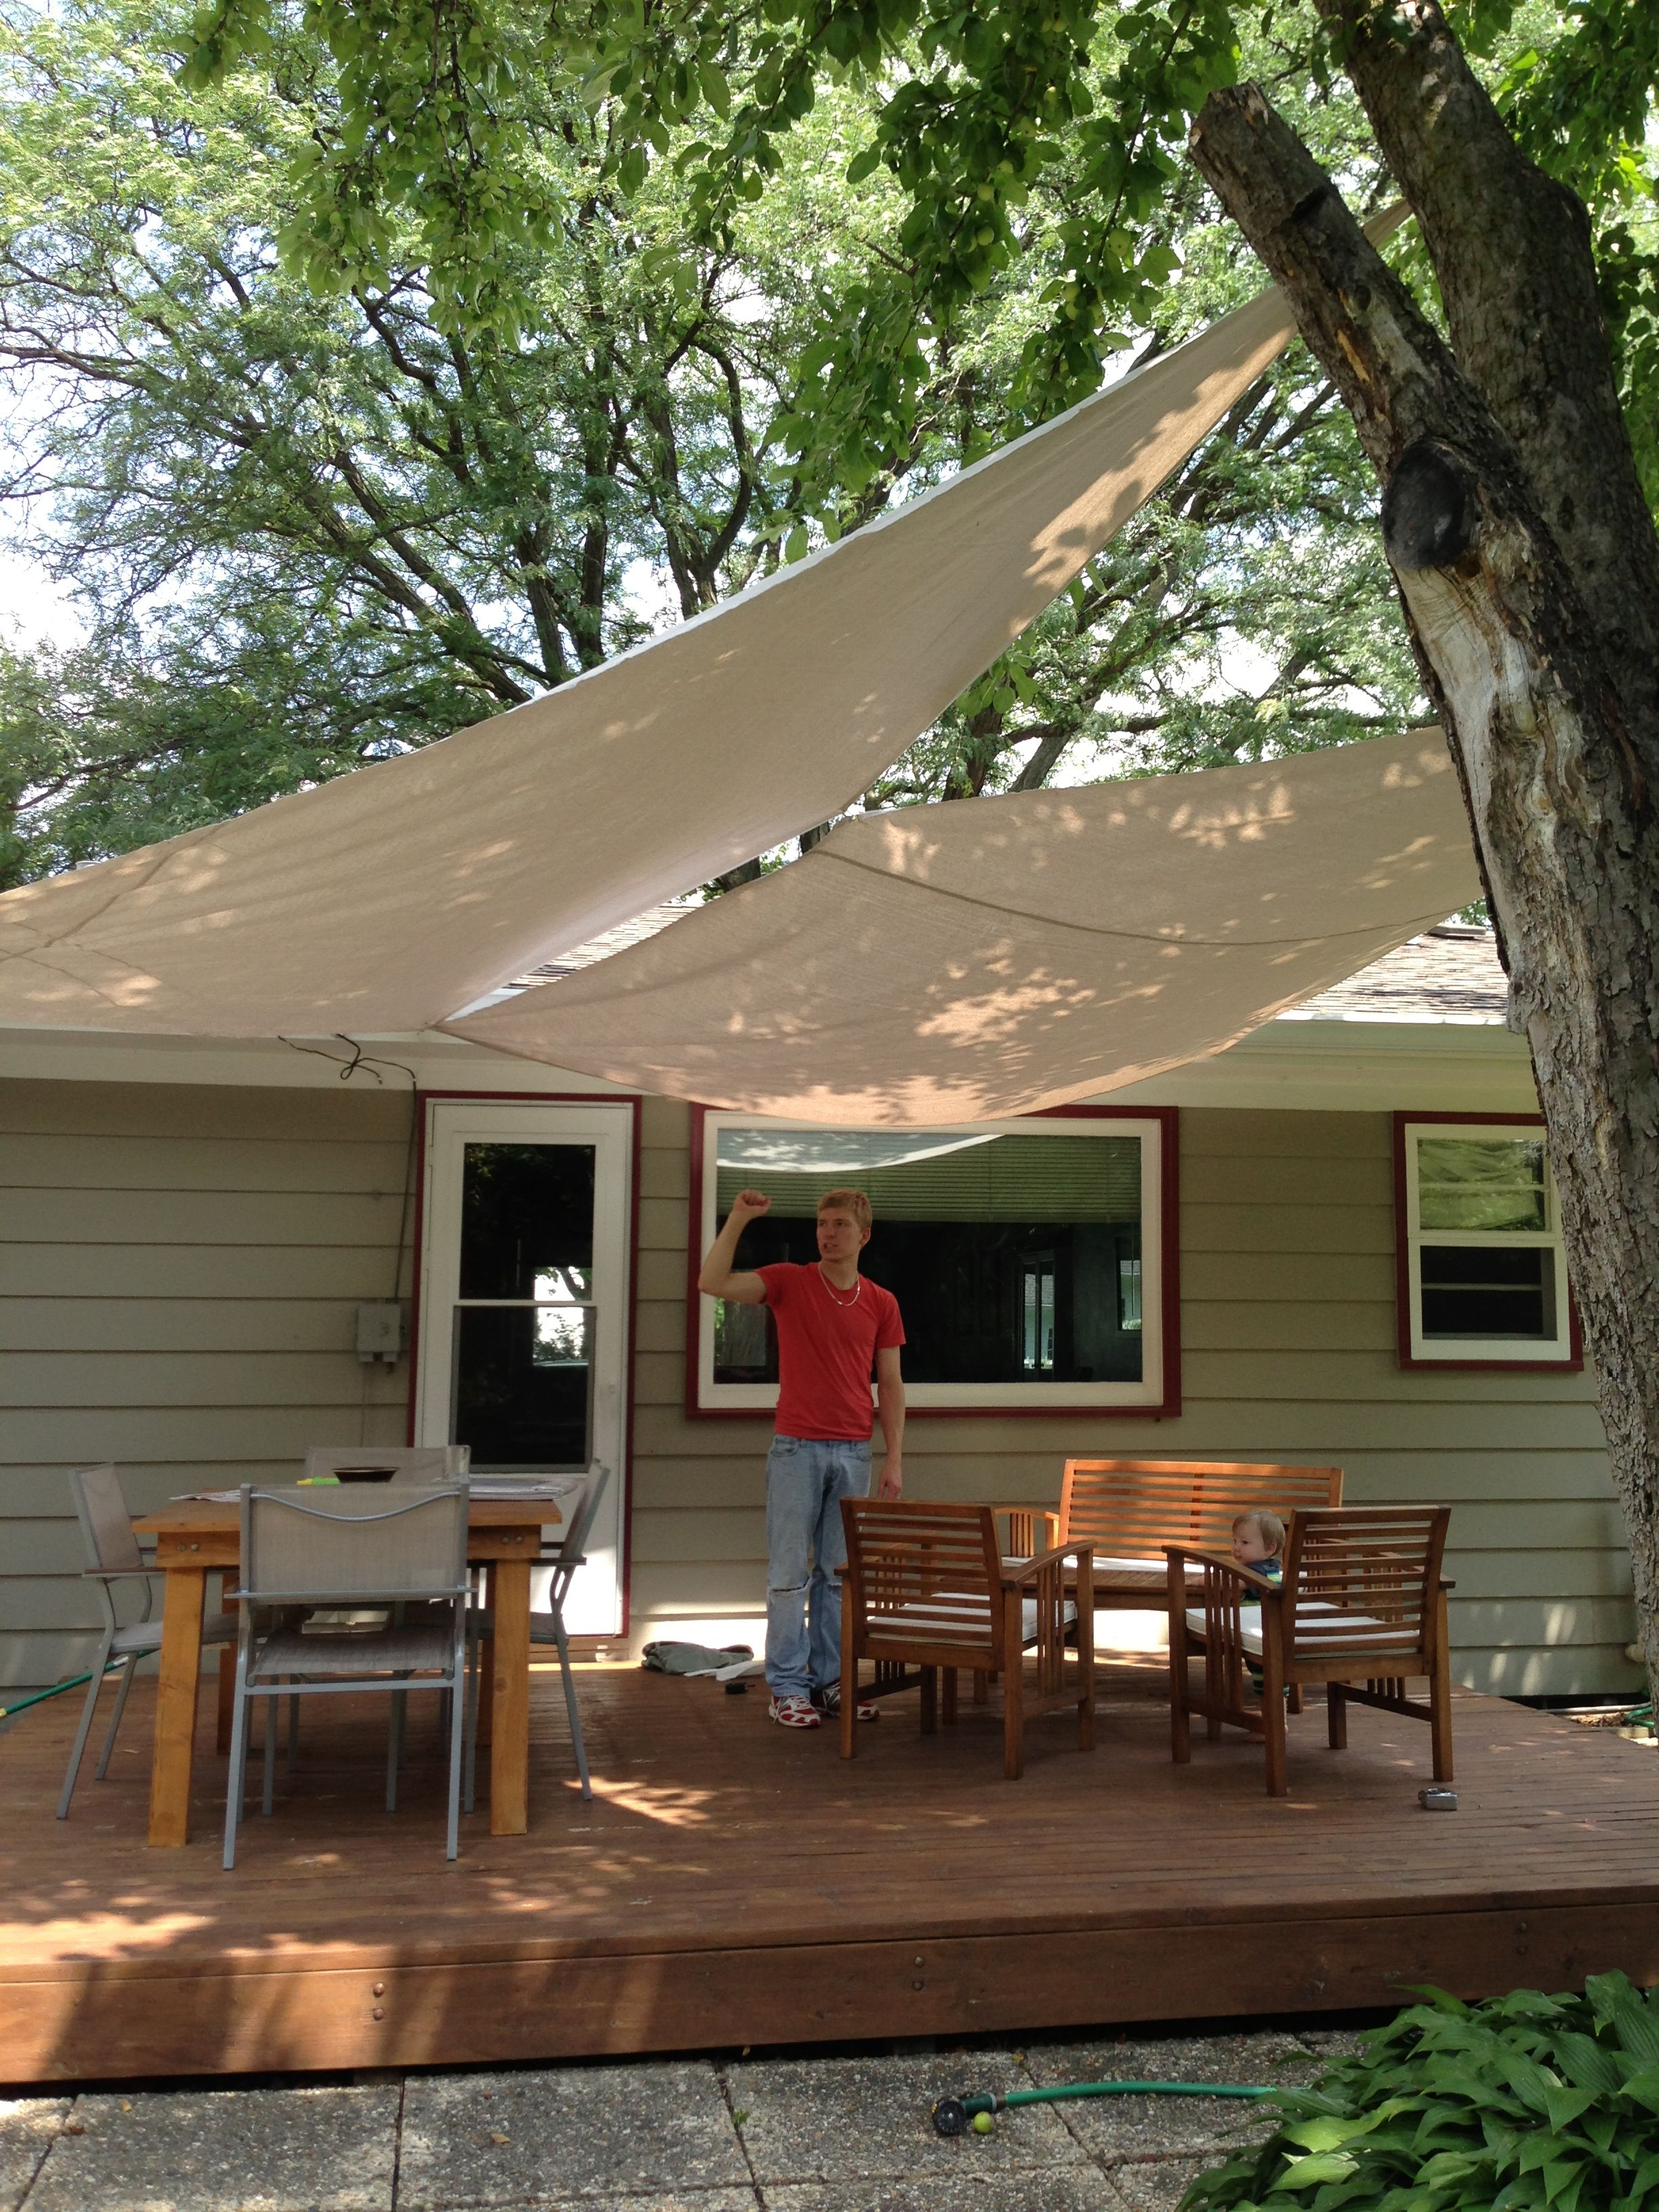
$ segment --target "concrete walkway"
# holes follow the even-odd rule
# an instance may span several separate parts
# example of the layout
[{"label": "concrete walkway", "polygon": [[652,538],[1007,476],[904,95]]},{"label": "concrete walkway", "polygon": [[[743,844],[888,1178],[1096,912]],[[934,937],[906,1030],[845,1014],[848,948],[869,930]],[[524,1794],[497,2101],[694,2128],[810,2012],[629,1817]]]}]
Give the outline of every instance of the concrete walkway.
[{"label": "concrete walkway", "polygon": [[1352,2036],[1342,2032],[1268,2029],[1246,2034],[1122,2039],[1115,2034],[934,2053],[708,2058],[376,2076],[353,2081],[99,2093],[0,2102],[0,2212],[459,2212],[514,2207],[604,2212],[1172,2212],[1194,2175],[1273,2124],[1270,2110],[1237,2100],[1118,2098],[1029,2108],[1000,2115],[991,2136],[939,2137],[929,2116],[939,2096],[1106,2078],[1306,2085]]}]

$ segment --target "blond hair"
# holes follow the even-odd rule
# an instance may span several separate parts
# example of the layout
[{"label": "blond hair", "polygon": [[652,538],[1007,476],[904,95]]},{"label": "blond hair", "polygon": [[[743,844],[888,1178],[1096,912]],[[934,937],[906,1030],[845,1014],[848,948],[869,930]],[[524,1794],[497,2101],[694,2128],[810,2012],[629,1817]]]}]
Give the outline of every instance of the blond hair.
[{"label": "blond hair", "polygon": [[825,1210],[834,1209],[846,1212],[852,1217],[862,1233],[869,1235],[872,1225],[872,1215],[870,1200],[862,1189],[848,1188],[832,1190],[823,1194],[817,1202],[817,1213],[821,1216]]},{"label": "blond hair", "polygon": [[1252,1525],[1258,1530],[1262,1540],[1275,1556],[1283,1552],[1286,1534],[1285,1524],[1278,1516],[1267,1509],[1247,1509],[1237,1516],[1231,1523],[1232,1534],[1236,1536]]}]

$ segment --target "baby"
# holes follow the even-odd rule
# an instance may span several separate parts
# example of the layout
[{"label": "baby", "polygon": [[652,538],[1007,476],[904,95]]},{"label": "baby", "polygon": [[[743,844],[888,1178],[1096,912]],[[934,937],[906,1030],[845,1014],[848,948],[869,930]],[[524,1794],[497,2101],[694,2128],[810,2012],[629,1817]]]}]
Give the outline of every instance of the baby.
[{"label": "baby", "polygon": [[1276,1583],[1282,1579],[1282,1556],[1286,1534],[1283,1522],[1273,1513],[1263,1509],[1250,1509],[1239,1514],[1232,1522],[1232,1556],[1237,1563]]}]

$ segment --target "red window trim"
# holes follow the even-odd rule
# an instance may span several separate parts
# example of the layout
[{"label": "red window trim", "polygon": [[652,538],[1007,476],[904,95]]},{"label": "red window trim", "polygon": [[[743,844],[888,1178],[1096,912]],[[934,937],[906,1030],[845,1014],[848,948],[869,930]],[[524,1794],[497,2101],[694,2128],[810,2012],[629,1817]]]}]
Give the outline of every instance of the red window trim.
[{"label": "red window trim", "polygon": [[423,1274],[424,1192],[428,1103],[453,1102],[627,1106],[630,1110],[630,1182],[627,1291],[628,1336],[624,1364],[623,1464],[621,1473],[621,1625],[617,1640],[629,1633],[631,1613],[632,1482],[635,1451],[635,1371],[638,1334],[638,1271],[641,1198],[640,1182],[643,1099],[641,1095],[620,1093],[559,1093],[417,1088],[414,1093],[417,1124],[406,1427],[406,1442],[415,1443],[421,1289]]},{"label": "red window trim", "polygon": [[1584,1364],[1579,1314],[1570,1281],[1568,1285],[1569,1351],[1565,1358],[1468,1359],[1415,1357],[1412,1352],[1410,1244],[1407,1224],[1407,1167],[1405,1132],[1408,1125],[1474,1125],[1534,1128],[1547,1134],[1542,1114],[1395,1110],[1393,1116],[1397,1356],[1399,1367],[1404,1371],[1527,1372],[1580,1372]]},{"label": "red window trim", "polygon": [[[994,1419],[1038,1419],[1096,1418],[1103,1419],[1176,1419],[1182,1412],[1180,1317],[1179,1109],[1173,1107],[1079,1105],[1042,1109],[1018,1119],[1051,1118],[1155,1121],[1161,1126],[1161,1182],[1159,1218],[1162,1281],[1163,1398],[1157,1404],[985,1407],[908,1406],[908,1420]],[[684,1410],[688,1420],[773,1420],[773,1410],[766,1407],[707,1407],[699,1403],[699,1273],[703,1194],[704,1130],[707,1115],[721,1109],[695,1103],[691,1105],[690,1164],[688,1213],[687,1322]]]}]

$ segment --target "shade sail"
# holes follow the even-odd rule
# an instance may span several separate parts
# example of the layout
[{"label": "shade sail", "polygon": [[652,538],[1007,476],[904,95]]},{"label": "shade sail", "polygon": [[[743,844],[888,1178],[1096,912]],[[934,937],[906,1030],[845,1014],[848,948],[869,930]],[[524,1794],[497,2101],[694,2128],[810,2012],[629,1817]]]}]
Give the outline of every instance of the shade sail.
[{"label": "shade sail", "polygon": [[550,695],[428,746],[233,820],[0,896],[0,1024],[227,1036],[404,1031],[435,1024],[514,975],[843,810],[994,660],[1188,455],[1285,343],[1291,325],[1280,295],[1268,291],[1177,349],[844,542]]},{"label": "shade sail", "polygon": [[928,1126],[1054,1107],[1126,1085],[1226,1047],[1268,1018],[1367,963],[1480,894],[1468,825],[1444,739],[1433,729],[1253,766],[924,807],[850,819],[798,862],[696,910],[625,953],[447,1026],[490,1046],[654,1091],[816,1122]]}]

